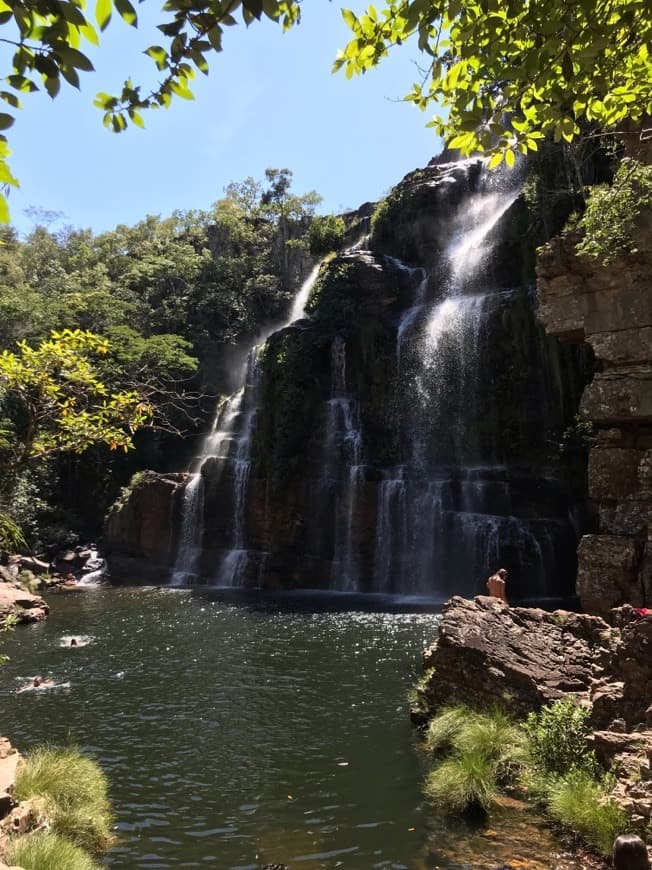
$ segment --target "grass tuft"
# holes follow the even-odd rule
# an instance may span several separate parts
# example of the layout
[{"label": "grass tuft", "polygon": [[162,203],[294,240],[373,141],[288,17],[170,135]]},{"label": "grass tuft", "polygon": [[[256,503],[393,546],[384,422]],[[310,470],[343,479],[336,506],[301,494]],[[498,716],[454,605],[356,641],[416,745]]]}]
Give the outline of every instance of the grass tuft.
[{"label": "grass tuft", "polygon": [[451,749],[461,729],[468,723],[474,720],[479,715],[465,706],[460,706],[444,708],[439,714],[430,721],[426,735],[426,742],[429,749],[433,752],[443,752]]},{"label": "grass tuft", "polygon": [[6,852],[5,859],[11,865],[19,866],[25,870],[102,870],[89,854],[80,847],[61,836],[54,833],[38,832],[22,836],[11,842]]},{"label": "grass tuft", "polygon": [[471,751],[478,752],[496,764],[498,776],[505,783],[512,782],[529,761],[529,745],[527,737],[522,728],[517,725],[501,710],[496,709],[487,713],[475,714],[464,723],[453,740],[453,746],[461,755]]},{"label": "grass tuft", "polygon": [[614,801],[608,797],[605,785],[595,780],[587,770],[575,769],[550,784],[547,799],[548,809],[551,816],[565,826],[574,830],[589,844],[596,847],[604,854],[610,854],[614,839],[627,828],[627,817],[623,809]]},{"label": "grass tuft", "polygon": [[463,754],[446,759],[431,772],[426,780],[425,789],[426,796],[439,808],[449,812],[461,812],[477,807],[487,811],[495,799],[497,792],[497,765],[481,752],[470,750]]},{"label": "grass tuft", "polygon": [[108,796],[108,782],[106,776],[98,764],[74,747],[63,748],[44,746],[36,749],[29,754],[17,773],[15,791],[16,798],[21,801],[36,797],[43,799],[53,832],[69,839],[91,852],[98,852],[107,848],[112,840],[110,828],[113,821]]}]

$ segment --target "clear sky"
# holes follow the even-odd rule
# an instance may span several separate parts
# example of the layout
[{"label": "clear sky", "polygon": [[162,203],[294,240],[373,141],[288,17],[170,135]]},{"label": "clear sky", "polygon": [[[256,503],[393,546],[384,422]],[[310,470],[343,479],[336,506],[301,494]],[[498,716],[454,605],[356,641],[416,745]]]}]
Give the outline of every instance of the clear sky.
[{"label": "clear sky", "polygon": [[[150,44],[160,42],[153,25],[162,19],[157,0],[148,0],[137,7],[141,24],[136,31],[115,18],[102,36],[102,48],[88,50],[97,72],[82,74],[82,93],[64,85],[54,102],[45,94],[26,95],[10,135],[11,165],[22,186],[9,197],[13,223],[22,233],[30,230],[34,223],[23,211],[30,206],[63,212],[62,223],[103,231],[120,223],[133,224],[148,214],[168,215],[175,209],[207,208],[222,195],[225,184],[252,176],[263,181],[265,167],[290,168],[294,173],[294,189],[298,194],[314,189],[324,197],[321,212],[340,211],[380,197],[409,171],[426,164],[442,145],[425,125],[429,117],[409,104],[398,102],[418,76],[415,50],[405,45],[367,75],[351,80],[330,71],[336,51],[344,46],[350,34],[341,17],[340,6],[328,0],[311,0],[302,4],[302,24],[285,34],[270,21],[232,27],[225,33],[223,53],[209,56],[210,76],[196,75],[193,102],[175,98],[170,109],[145,112],[146,129],[131,128],[119,135],[106,131],[92,102],[97,91],[118,92],[126,76],[151,87],[156,72],[151,61],[141,53]],[[349,3],[358,12],[364,3]]]}]

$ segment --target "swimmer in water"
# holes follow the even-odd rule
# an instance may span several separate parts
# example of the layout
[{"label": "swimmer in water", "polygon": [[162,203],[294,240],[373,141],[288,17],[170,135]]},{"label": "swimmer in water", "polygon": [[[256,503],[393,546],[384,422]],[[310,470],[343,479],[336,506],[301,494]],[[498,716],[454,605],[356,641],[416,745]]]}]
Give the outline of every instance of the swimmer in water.
[{"label": "swimmer in water", "polygon": [[78,646],[78,642],[76,638],[72,637],[70,641],[70,647],[74,647]]},{"label": "swimmer in water", "polygon": [[55,685],[53,680],[44,680],[41,676],[37,675],[33,677],[33,678],[31,683],[17,690],[18,693],[35,690],[36,689],[45,689],[54,687]]}]

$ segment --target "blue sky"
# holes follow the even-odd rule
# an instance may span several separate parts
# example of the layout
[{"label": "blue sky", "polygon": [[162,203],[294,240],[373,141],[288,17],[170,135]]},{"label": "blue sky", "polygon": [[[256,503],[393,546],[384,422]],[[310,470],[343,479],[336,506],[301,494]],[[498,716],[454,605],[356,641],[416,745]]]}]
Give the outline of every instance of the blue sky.
[{"label": "blue sky", "polygon": [[[118,92],[125,77],[152,85],[156,72],[142,49],[160,41],[153,26],[160,20],[159,3],[147,0],[138,7],[140,22],[138,31],[115,19],[103,35],[101,48],[88,51],[97,72],[83,75],[81,92],[65,86],[54,102],[44,94],[27,95],[10,136],[11,165],[22,186],[9,197],[13,223],[22,233],[30,230],[34,222],[23,213],[30,206],[63,212],[62,223],[103,231],[120,223],[133,224],[148,214],[168,215],[175,209],[207,208],[222,195],[225,184],[251,176],[263,180],[265,167],[288,167],[294,171],[294,188],[299,194],[314,188],[324,197],[320,212],[340,211],[380,197],[408,171],[424,164],[440,149],[440,143],[425,125],[429,117],[409,104],[398,102],[418,75],[414,50],[405,45],[375,70],[352,81],[330,71],[335,52],[346,44],[349,32],[335,3],[319,0],[303,3],[301,26],[285,34],[270,21],[229,28],[224,39],[224,52],[210,57],[210,76],[196,75],[193,102],[175,99],[171,109],[145,113],[146,130],[134,128],[116,136],[105,129],[92,102],[97,91]],[[358,12],[364,6],[350,4]]]}]

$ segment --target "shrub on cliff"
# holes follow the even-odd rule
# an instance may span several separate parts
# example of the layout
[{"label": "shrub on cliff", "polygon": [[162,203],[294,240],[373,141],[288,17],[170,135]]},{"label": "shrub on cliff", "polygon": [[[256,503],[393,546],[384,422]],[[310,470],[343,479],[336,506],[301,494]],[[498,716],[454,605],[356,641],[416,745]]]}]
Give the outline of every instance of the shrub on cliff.
[{"label": "shrub on cliff", "polygon": [[308,232],[308,241],[310,253],[315,256],[322,256],[340,249],[343,243],[346,231],[346,227],[342,218],[334,215],[330,215],[323,217],[319,216],[313,219]]},{"label": "shrub on cliff", "polygon": [[74,747],[61,748],[45,746],[37,748],[29,754],[17,773],[15,791],[16,798],[21,801],[36,797],[43,799],[47,815],[51,822],[52,831],[88,850],[96,852],[107,848],[113,838],[110,831],[112,818],[108,796],[108,779],[96,761],[84,756]]},{"label": "shrub on cliff", "polygon": [[4,857],[9,864],[18,866],[26,870],[73,870],[101,870],[100,866],[81,848],[75,845],[65,838],[54,833],[37,832],[17,838],[10,844]]},{"label": "shrub on cliff", "polygon": [[606,266],[620,256],[636,252],[636,228],[639,217],[644,210],[652,209],[652,167],[626,157],[619,166],[611,186],[597,185],[592,189],[586,210],[578,226],[586,232],[584,237],[577,247],[578,253],[597,258]]},{"label": "shrub on cliff", "polygon": [[591,774],[595,774],[599,767],[587,741],[589,730],[588,722],[589,710],[579,706],[571,700],[560,700],[544,706],[539,712],[529,714],[524,727],[529,740],[533,762],[539,773],[544,774],[562,775],[575,768],[584,768]]}]

